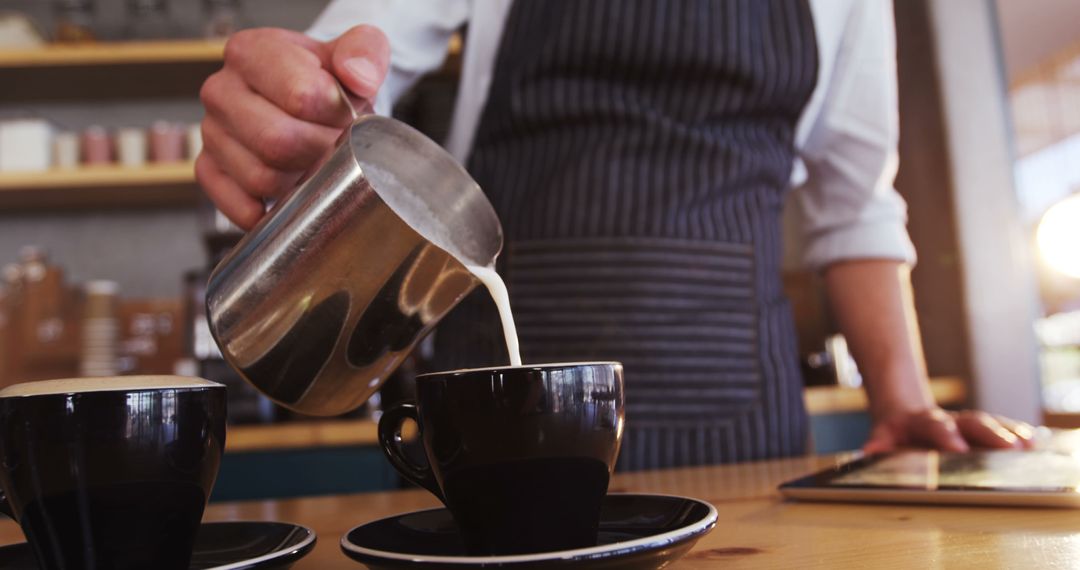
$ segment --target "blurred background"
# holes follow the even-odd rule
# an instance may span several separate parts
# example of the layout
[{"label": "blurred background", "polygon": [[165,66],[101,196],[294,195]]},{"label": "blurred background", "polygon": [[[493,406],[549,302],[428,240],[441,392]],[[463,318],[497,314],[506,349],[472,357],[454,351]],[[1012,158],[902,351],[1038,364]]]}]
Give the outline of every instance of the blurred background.
[{"label": "blurred background", "polygon": [[[327,0],[0,0],[0,377],[0,384],[61,376],[160,373],[199,374],[230,385],[230,422],[261,428],[229,432],[231,456],[214,496],[232,498],[379,488],[397,483],[372,446],[377,401],[344,420],[308,422],[272,405],[238,380],[221,360],[203,322],[202,287],[210,269],[240,234],[203,200],[192,175],[192,161],[200,146],[198,90],[203,80],[220,66],[225,36],[238,29],[265,25],[305,30]],[[909,204],[909,228],[920,257],[913,274],[917,309],[935,394],[946,407],[976,406],[1033,422],[1080,428],[1080,27],[1080,2],[1067,0],[896,0],[901,131],[900,170],[896,185]],[[816,449],[822,452],[858,447],[869,426],[858,375],[834,326],[817,276],[798,267],[798,242],[790,231],[785,282],[795,309]],[[447,131],[468,30],[461,30],[442,69],[422,82],[395,108],[395,114],[440,141]],[[251,486],[238,483],[269,465],[279,472],[318,460],[341,466],[341,480]],[[391,383],[383,397],[401,398],[402,383]]]}]

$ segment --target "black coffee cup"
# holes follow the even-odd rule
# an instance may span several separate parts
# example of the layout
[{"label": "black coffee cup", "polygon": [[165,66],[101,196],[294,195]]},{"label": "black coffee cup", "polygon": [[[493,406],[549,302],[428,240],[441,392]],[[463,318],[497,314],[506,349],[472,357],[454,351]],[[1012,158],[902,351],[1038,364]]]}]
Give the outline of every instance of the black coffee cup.
[{"label": "black coffee cup", "polygon": [[[623,403],[623,373],[621,363],[559,364],[466,370],[422,375],[416,379],[417,404],[401,404],[385,412],[379,422],[380,444],[391,463],[405,478],[437,495],[452,513],[470,555],[510,555],[596,546],[600,508],[619,449],[624,420]],[[416,420],[429,466],[417,465],[402,451],[401,423],[409,418]]]},{"label": "black coffee cup", "polygon": [[202,379],[161,376],[58,380],[15,385],[0,391],[0,485],[4,512],[18,521],[42,569],[188,569],[198,527],[224,451],[226,408],[225,387]]}]

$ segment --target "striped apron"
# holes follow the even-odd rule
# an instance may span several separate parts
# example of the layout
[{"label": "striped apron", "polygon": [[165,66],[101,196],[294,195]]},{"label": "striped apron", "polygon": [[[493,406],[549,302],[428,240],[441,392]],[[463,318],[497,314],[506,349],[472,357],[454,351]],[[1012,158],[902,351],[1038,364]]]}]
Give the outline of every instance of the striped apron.
[{"label": "striped apron", "polygon": [[[510,11],[468,168],[495,205],[507,235],[499,269],[508,285],[526,363],[617,359],[625,364],[627,426],[618,468],[625,470],[741,461],[803,453],[808,438],[792,318],[780,282],[780,213],[793,166],[795,126],[817,80],[817,48],[808,0],[517,0]],[[435,367],[446,369],[507,363],[507,356],[493,303],[483,290],[470,296],[442,322],[435,339]]]}]

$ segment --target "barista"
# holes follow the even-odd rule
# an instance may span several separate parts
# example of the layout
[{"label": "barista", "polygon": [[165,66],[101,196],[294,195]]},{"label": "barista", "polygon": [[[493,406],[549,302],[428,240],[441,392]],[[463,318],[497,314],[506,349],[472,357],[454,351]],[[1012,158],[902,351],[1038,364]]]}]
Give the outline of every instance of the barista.
[{"label": "barista", "polygon": [[[912,304],[909,271],[915,255],[905,230],[905,204],[891,186],[896,167],[897,118],[892,7],[888,1],[612,0],[349,2],[332,2],[307,36],[278,28],[238,32],[226,46],[225,66],[203,86],[205,150],[196,163],[197,178],[222,212],[246,228],[263,215],[262,200],[284,191],[330,147],[347,120],[333,78],[382,114],[419,76],[440,66],[452,30],[470,25],[462,82],[448,146],[486,191],[503,223],[507,240],[500,269],[508,283],[526,361],[620,360],[626,364],[628,423],[619,467],[633,469],[757,459],[804,453],[808,434],[792,322],[780,281],[780,210],[791,188],[803,219],[806,262],[823,273],[832,307],[866,381],[874,423],[867,452],[915,444],[947,450],[1028,445],[1031,427],[978,412],[949,413],[938,408],[931,397]],[[436,366],[447,369],[507,362],[491,300],[476,293],[447,316],[436,335]]]}]

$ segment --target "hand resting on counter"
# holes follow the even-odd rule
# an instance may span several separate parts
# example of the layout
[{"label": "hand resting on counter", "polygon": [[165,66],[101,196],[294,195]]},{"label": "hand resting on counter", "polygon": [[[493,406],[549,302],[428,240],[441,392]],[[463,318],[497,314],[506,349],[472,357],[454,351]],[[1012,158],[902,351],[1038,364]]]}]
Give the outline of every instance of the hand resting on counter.
[{"label": "hand resting on counter", "polygon": [[920,447],[952,452],[964,452],[974,448],[1007,449],[1030,449],[1034,443],[1035,428],[1027,423],[972,410],[953,412],[934,407],[925,410],[894,413],[877,421],[863,449],[867,454],[888,452],[901,448]]}]

